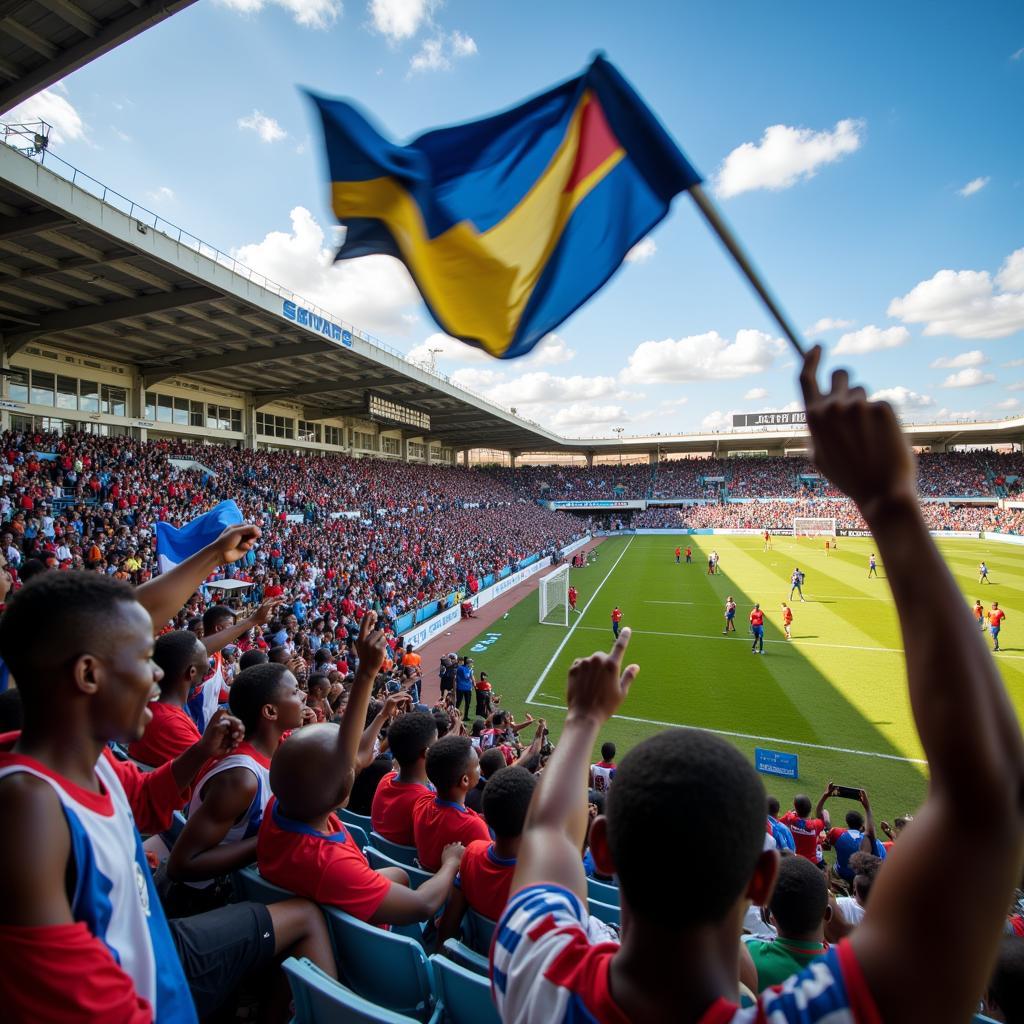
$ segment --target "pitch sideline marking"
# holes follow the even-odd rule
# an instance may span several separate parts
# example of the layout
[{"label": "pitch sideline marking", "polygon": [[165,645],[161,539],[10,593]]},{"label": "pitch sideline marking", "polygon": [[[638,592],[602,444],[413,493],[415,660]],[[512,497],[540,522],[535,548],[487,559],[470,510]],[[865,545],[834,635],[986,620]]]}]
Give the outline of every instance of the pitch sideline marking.
[{"label": "pitch sideline marking", "polygon": [[[765,643],[781,644],[793,647],[814,647],[834,649],[852,650],[881,653],[905,654],[905,649],[881,647],[835,644],[806,641],[801,641],[797,638],[793,641],[787,641],[783,639],[765,639]],[[656,631],[635,629],[631,627],[633,635],[651,635],[712,640],[718,641],[722,639],[720,635],[701,634],[678,632]],[[1000,660],[1024,660],[1024,656],[1018,655],[1005,654]],[[581,628],[596,631],[604,631],[599,627],[590,627],[584,626]]]},{"label": "pitch sideline marking", "polygon": [[[649,724],[672,728],[695,728],[721,736],[774,743],[786,746],[795,746],[832,752],[871,757],[918,765],[927,765],[927,761],[890,754],[813,743],[805,741],[797,741],[767,736],[757,736],[752,734],[708,728],[704,726],[689,726],[684,723],[672,722],[615,714],[611,718],[642,724]],[[564,711],[568,709],[563,705],[551,704],[527,699],[529,703],[541,707]]]},{"label": "pitch sideline marking", "polygon": [[[590,606],[631,545],[636,535],[634,534],[630,538],[618,557],[612,565],[585,605],[577,619],[569,629],[526,698],[527,703],[532,702],[550,670],[574,632],[581,622]],[[587,627],[586,628],[596,629],[599,627]]]}]

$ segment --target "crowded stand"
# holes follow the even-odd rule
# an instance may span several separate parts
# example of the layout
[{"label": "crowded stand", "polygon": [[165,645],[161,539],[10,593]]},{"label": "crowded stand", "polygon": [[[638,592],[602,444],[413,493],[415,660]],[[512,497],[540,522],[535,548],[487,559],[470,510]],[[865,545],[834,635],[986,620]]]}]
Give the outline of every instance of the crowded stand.
[{"label": "crowded stand", "polygon": [[489,467],[478,472],[484,479],[488,479],[520,496],[539,501],[572,500],[605,500],[647,498],[650,494],[653,472],[649,464],[606,464],[591,467],[563,465],[531,466],[526,465],[513,469],[505,467]]},{"label": "crowded stand", "polygon": [[[406,559],[435,575],[446,560],[477,572],[539,544],[558,544],[577,525],[457,470],[362,465],[340,459],[310,485],[292,455],[180,449],[217,474],[171,468],[168,449],[115,439],[6,437],[7,558],[16,582],[0,621],[0,655],[17,684],[2,704],[6,733],[0,737],[0,932],[4,947],[0,986],[6,1020],[108,1021],[369,1019],[389,1011],[426,1024],[456,962],[465,1005],[450,1004],[443,1019],[489,1021],[523,1024],[575,1019],[599,1021],[843,1022],[969,1020],[977,1009],[1020,1021],[1024,974],[1024,746],[997,673],[918,511],[895,417],[855,417],[809,395],[821,466],[865,508],[901,615],[911,705],[931,776],[925,807],[877,822],[866,790],[839,820],[840,788],[829,783],[781,808],[743,753],[721,737],[690,728],[659,732],[620,755],[601,733],[633,685],[646,686],[640,666],[628,664],[629,628],[612,648],[571,665],[561,735],[507,705],[469,657],[441,656],[439,700],[425,700],[423,656],[387,630],[389,604],[369,608],[386,550],[422,523]],[[152,526],[159,517],[194,518],[231,489],[254,521],[232,526],[176,565],[152,575]],[[222,571],[264,571],[260,605],[244,616],[202,599],[203,582]],[[337,560],[333,594],[343,607],[309,630],[302,580],[317,584]],[[775,515],[777,503],[650,510],[643,516]],[[340,500],[372,525],[316,544]],[[333,1008],[333,1017],[304,1018],[298,974]],[[714,857],[692,837],[693,822],[714,819],[720,837]],[[865,523],[851,498],[812,503]],[[381,534],[374,507],[395,509],[401,528]],[[436,539],[448,520],[469,560]],[[463,513],[505,532],[495,548]],[[280,525],[282,509],[303,509],[304,523]],[[964,805],[987,827],[963,830]],[[658,868],[658,849],[671,858],[672,884]],[[31,456],[49,441],[56,461]],[[866,453],[854,466],[845,455],[852,445]],[[71,558],[49,557],[63,543]]]}]

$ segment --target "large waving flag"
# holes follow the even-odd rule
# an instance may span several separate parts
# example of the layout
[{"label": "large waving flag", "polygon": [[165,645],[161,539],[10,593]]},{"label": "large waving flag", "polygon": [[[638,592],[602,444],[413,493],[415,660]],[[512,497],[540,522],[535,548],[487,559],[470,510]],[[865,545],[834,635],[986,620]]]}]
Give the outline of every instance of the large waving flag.
[{"label": "large waving flag", "polygon": [[601,56],[583,74],[508,111],[477,121],[428,132],[404,147],[388,142],[351,103],[313,96],[323,122],[335,214],[348,230],[337,259],[384,252],[404,260],[436,321],[449,334],[503,358],[526,354],[609,280],[630,249],[666,216],[673,196],[700,183],[700,177],[627,81]]},{"label": "large waving flag", "polygon": [[158,563],[161,572],[165,572],[179,564],[217,539],[226,527],[242,523],[245,519],[234,500],[225,500],[181,528],[176,528],[165,522],[156,522],[156,539]]}]

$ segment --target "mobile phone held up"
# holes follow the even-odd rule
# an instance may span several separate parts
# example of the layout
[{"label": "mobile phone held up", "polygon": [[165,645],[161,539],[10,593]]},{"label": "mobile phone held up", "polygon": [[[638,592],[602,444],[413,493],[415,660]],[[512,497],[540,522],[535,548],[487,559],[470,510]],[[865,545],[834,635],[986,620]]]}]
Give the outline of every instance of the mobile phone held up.
[{"label": "mobile phone held up", "polygon": [[860,789],[837,785],[833,787],[833,794],[841,798],[856,800],[860,800]]}]

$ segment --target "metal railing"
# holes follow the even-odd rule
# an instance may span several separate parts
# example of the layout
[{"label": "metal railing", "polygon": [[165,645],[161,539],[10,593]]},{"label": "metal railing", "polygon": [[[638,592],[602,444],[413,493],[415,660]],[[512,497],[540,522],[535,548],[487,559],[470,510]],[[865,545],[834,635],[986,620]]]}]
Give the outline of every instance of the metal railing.
[{"label": "metal railing", "polygon": [[0,141],[31,160],[36,160],[77,188],[125,214],[147,230],[151,228],[180,245],[184,246],[251,283],[284,299],[289,300],[350,331],[353,336],[475,399],[499,409],[524,424],[548,432],[540,423],[529,419],[461,384],[429,364],[408,359],[405,353],[360,329],[335,313],[313,303],[294,291],[278,283],[207,242],[99,181],[55,154],[49,147],[50,125],[43,120],[14,124],[0,121]]}]

